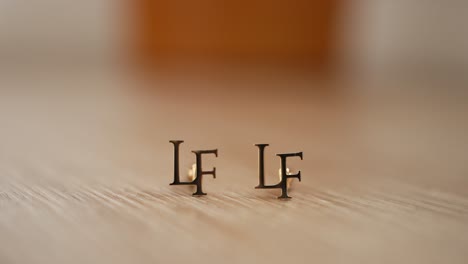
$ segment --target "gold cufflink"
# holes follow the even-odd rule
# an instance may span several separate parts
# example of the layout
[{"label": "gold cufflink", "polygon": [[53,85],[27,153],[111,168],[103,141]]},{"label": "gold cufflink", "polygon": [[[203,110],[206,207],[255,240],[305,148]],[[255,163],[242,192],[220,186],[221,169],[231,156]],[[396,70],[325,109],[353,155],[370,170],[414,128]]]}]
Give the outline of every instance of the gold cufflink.
[{"label": "gold cufflink", "polygon": [[205,195],[207,194],[202,191],[202,177],[205,175],[211,175],[216,179],[216,170],[215,166],[211,171],[204,171],[202,167],[202,155],[208,154],[212,154],[218,157],[218,149],[206,150],[200,150],[192,151],[196,157],[196,164],[194,170],[192,165],[192,171],[195,173],[192,173],[192,180],[188,182],[181,182],[179,176],[179,146],[185,141],[179,140],[171,140],[170,143],[172,143],[174,147],[174,181],[169,185],[191,185],[196,186],[196,190],[193,194],[194,196]]},{"label": "gold cufflink", "polygon": [[259,154],[258,158],[259,162],[259,168],[258,172],[259,178],[259,184],[254,188],[259,189],[272,189],[277,188],[281,189],[281,196],[277,197],[280,199],[289,199],[288,193],[288,189],[290,188],[292,179],[296,178],[301,182],[301,172],[299,171],[295,174],[290,173],[290,171],[286,164],[288,158],[299,157],[302,161],[303,157],[303,152],[277,154],[281,161],[281,166],[279,174],[280,182],[276,184],[272,185],[266,185],[265,182],[264,156],[265,148],[270,145],[266,144],[254,144],[259,150]]}]

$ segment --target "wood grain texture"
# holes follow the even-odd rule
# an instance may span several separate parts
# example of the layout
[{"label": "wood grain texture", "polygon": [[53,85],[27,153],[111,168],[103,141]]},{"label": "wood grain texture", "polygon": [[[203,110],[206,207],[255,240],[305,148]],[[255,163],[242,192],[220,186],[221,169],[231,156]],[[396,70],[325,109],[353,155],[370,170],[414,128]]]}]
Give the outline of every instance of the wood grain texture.
[{"label": "wood grain texture", "polygon": [[[323,96],[298,90],[280,91],[285,86],[318,85],[312,81],[275,80],[271,82],[280,88],[259,96],[255,89],[234,94],[216,90],[206,91],[198,96],[179,92],[173,82],[156,81],[150,84],[158,89],[150,94],[137,92],[121,82],[89,78],[57,79],[45,82],[4,82],[0,106],[0,263],[338,263],[466,263],[468,241],[468,205],[466,169],[466,105],[460,97],[438,96],[436,100],[409,95],[360,97],[339,95]],[[218,178],[205,178],[206,197],[191,197],[191,187],[172,187],[172,148],[169,139],[186,139],[181,148],[181,168],[189,169],[194,159],[192,149],[219,148],[219,158],[207,157],[204,167],[217,166]],[[253,143],[271,143],[266,152],[267,183],[276,182],[279,160],[274,153],[304,151],[304,160],[291,161],[291,167],[303,171],[303,182],[293,184],[290,201],[276,200],[280,190],[254,190],[257,180],[257,153]]]}]

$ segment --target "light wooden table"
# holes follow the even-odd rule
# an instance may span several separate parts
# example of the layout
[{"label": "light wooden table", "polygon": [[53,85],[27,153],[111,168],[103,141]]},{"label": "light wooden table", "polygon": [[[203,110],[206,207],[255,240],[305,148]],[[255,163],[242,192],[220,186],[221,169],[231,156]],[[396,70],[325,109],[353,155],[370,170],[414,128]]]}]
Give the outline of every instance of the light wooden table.
[{"label": "light wooden table", "polygon": [[[3,80],[0,101],[0,263],[350,263],[466,263],[468,243],[468,202],[466,101],[464,97],[426,92],[382,94],[340,92],[328,94],[309,92],[326,84],[307,79],[219,80],[209,82],[198,79],[162,78],[150,83],[153,91],[137,88],[137,83],[103,80],[99,76],[83,78],[67,77],[35,81],[17,79]],[[204,167],[217,167],[218,178],[205,177],[204,187],[207,197],[191,197],[192,187],[171,187],[173,162],[171,139],[182,139],[186,141],[181,147],[181,169],[184,175],[195,159],[190,150],[219,148],[219,158],[206,157]],[[278,200],[279,190],[257,190],[257,151],[253,143],[269,143],[266,153],[267,183],[275,183],[278,178],[279,160],[275,153],[304,151],[304,160],[291,159],[290,168],[302,171],[302,183],[294,182],[288,201]],[[244,87],[226,92],[229,87]],[[311,87],[307,93],[299,87]]]}]

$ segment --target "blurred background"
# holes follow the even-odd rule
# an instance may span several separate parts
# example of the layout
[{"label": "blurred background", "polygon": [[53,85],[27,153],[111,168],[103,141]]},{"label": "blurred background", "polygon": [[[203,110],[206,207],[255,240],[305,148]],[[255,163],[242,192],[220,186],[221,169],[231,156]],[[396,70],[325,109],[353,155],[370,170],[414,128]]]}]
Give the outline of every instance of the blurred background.
[{"label": "blurred background", "polygon": [[[194,262],[215,263],[466,263],[468,239],[468,121],[468,0],[62,0],[0,0],[0,263],[179,263]],[[181,173],[189,169],[194,160],[191,150],[219,148],[219,158],[206,157],[203,166],[217,168],[217,179],[204,178],[205,198],[191,197],[191,188],[169,186],[173,173],[173,150],[169,140],[186,140],[181,147]],[[302,172],[302,182],[294,182],[289,201],[277,201],[278,190],[257,190],[257,152],[254,143],[271,143],[266,154],[267,184],[276,182],[279,162],[274,154],[304,151],[304,160],[290,160],[291,170]]]},{"label": "blurred background", "polygon": [[0,5],[0,53],[2,67],[8,67],[13,64],[34,64],[43,67],[49,64],[65,63],[76,65],[111,65],[117,63],[134,63],[141,66],[168,63],[246,63],[307,66],[312,69],[365,75],[374,74],[423,74],[427,76],[447,74],[465,76],[468,58],[468,33],[464,25],[468,22],[466,14],[468,7],[465,1],[451,0],[443,2],[433,0],[389,1],[352,0],[348,1],[337,0],[249,1],[185,1],[144,0],[130,1],[92,0],[76,1],[59,0],[31,1],[15,1],[1,0]]}]

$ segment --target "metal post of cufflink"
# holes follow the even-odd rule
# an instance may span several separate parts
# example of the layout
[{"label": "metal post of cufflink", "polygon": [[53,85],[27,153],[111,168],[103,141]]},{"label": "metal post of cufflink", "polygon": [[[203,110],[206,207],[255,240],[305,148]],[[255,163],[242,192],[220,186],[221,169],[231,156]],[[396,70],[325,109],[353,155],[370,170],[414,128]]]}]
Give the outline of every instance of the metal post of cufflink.
[{"label": "metal post of cufflink", "polygon": [[[286,185],[287,189],[291,189],[291,187],[293,183],[293,178],[287,178]],[[279,168],[278,173],[279,179],[281,183],[282,180],[282,175],[281,168]],[[286,168],[286,175],[291,175],[292,173],[293,172],[289,169],[291,168]]]},{"label": "metal post of cufflink", "polygon": [[188,171],[187,176],[188,180],[192,182],[195,180],[196,176],[196,170],[197,168],[196,163],[193,163],[191,167]]}]

